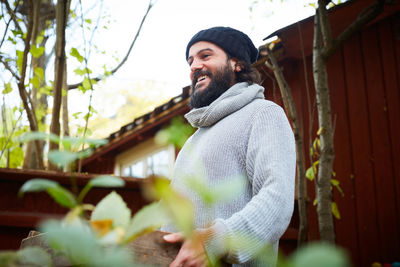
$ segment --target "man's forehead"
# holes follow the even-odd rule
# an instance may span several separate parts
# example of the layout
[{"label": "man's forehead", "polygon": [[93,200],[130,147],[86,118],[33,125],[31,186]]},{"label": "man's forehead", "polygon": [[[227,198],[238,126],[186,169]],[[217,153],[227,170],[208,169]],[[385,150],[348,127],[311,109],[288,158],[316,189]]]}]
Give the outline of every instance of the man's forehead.
[{"label": "man's forehead", "polygon": [[221,52],[225,53],[225,51],[221,48],[215,44],[210,42],[204,41],[200,41],[195,43],[190,47],[189,51],[188,56],[191,57],[203,51],[207,51]]}]

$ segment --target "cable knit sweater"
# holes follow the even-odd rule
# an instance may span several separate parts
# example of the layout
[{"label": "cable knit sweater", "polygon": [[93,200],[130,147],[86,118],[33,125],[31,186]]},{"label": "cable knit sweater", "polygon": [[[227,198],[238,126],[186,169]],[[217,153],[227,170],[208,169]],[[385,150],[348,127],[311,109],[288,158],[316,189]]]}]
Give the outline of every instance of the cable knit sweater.
[{"label": "cable knit sweater", "polygon": [[[246,83],[238,83],[233,86],[208,106],[190,111],[185,116],[192,126],[199,128],[188,140],[177,157],[171,186],[189,197],[195,203],[195,223],[197,228],[203,228],[211,226],[213,233],[206,244],[206,249],[209,254],[223,256],[224,260],[237,266],[261,266],[254,258],[256,253],[267,244],[272,245],[271,266],[275,264],[279,239],[288,226],[293,210],[294,203],[295,149],[293,133],[282,108],[274,103],[264,99],[264,88],[256,84],[250,86]],[[198,196],[187,185],[186,179],[202,176],[211,188],[235,178],[243,179],[243,191],[228,202],[222,202],[210,207],[205,205]],[[227,247],[225,241],[236,235],[250,237],[251,241],[245,248]],[[162,230],[173,231],[174,229],[166,227]]]}]

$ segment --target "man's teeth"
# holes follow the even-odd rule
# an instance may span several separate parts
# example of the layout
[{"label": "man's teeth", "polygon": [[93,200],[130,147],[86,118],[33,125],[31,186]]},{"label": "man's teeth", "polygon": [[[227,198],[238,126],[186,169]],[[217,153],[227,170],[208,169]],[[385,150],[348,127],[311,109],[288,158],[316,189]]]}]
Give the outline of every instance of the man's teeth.
[{"label": "man's teeth", "polygon": [[199,82],[205,79],[206,79],[207,76],[203,75],[204,76],[200,76],[197,80],[197,82]]}]

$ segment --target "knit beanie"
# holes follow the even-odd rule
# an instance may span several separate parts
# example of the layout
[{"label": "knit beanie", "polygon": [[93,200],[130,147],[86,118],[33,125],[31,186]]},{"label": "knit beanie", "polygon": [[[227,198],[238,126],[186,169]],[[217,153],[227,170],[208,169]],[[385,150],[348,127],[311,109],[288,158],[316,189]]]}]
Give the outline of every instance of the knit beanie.
[{"label": "knit beanie", "polygon": [[244,33],[235,29],[228,27],[215,27],[203,30],[194,35],[187,45],[186,52],[186,60],[188,59],[188,55],[190,47],[194,44],[200,41],[207,41],[216,44],[231,56],[236,58],[240,60],[244,60],[250,64],[254,63],[257,59],[258,55],[258,51],[249,37]]}]

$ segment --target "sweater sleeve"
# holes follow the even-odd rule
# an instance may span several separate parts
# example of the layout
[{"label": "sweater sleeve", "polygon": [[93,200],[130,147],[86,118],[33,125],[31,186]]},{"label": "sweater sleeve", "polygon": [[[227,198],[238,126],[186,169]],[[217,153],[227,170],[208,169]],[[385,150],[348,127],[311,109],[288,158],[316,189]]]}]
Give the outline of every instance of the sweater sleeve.
[{"label": "sweater sleeve", "polygon": [[[282,108],[276,105],[272,105],[257,111],[251,124],[246,155],[246,167],[248,178],[252,186],[252,198],[241,211],[234,213],[229,219],[216,219],[212,227],[212,234],[206,246],[206,251],[214,254],[223,255],[225,260],[231,263],[243,263],[252,259],[258,251],[269,244],[274,245],[284,233],[290,221],[292,215],[294,204],[295,157],[295,147],[293,133],[285,114]],[[246,243],[246,246],[241,246],[232,241],[228,247],[226,240],[231,240],[239,236],[252,240]]]}]

